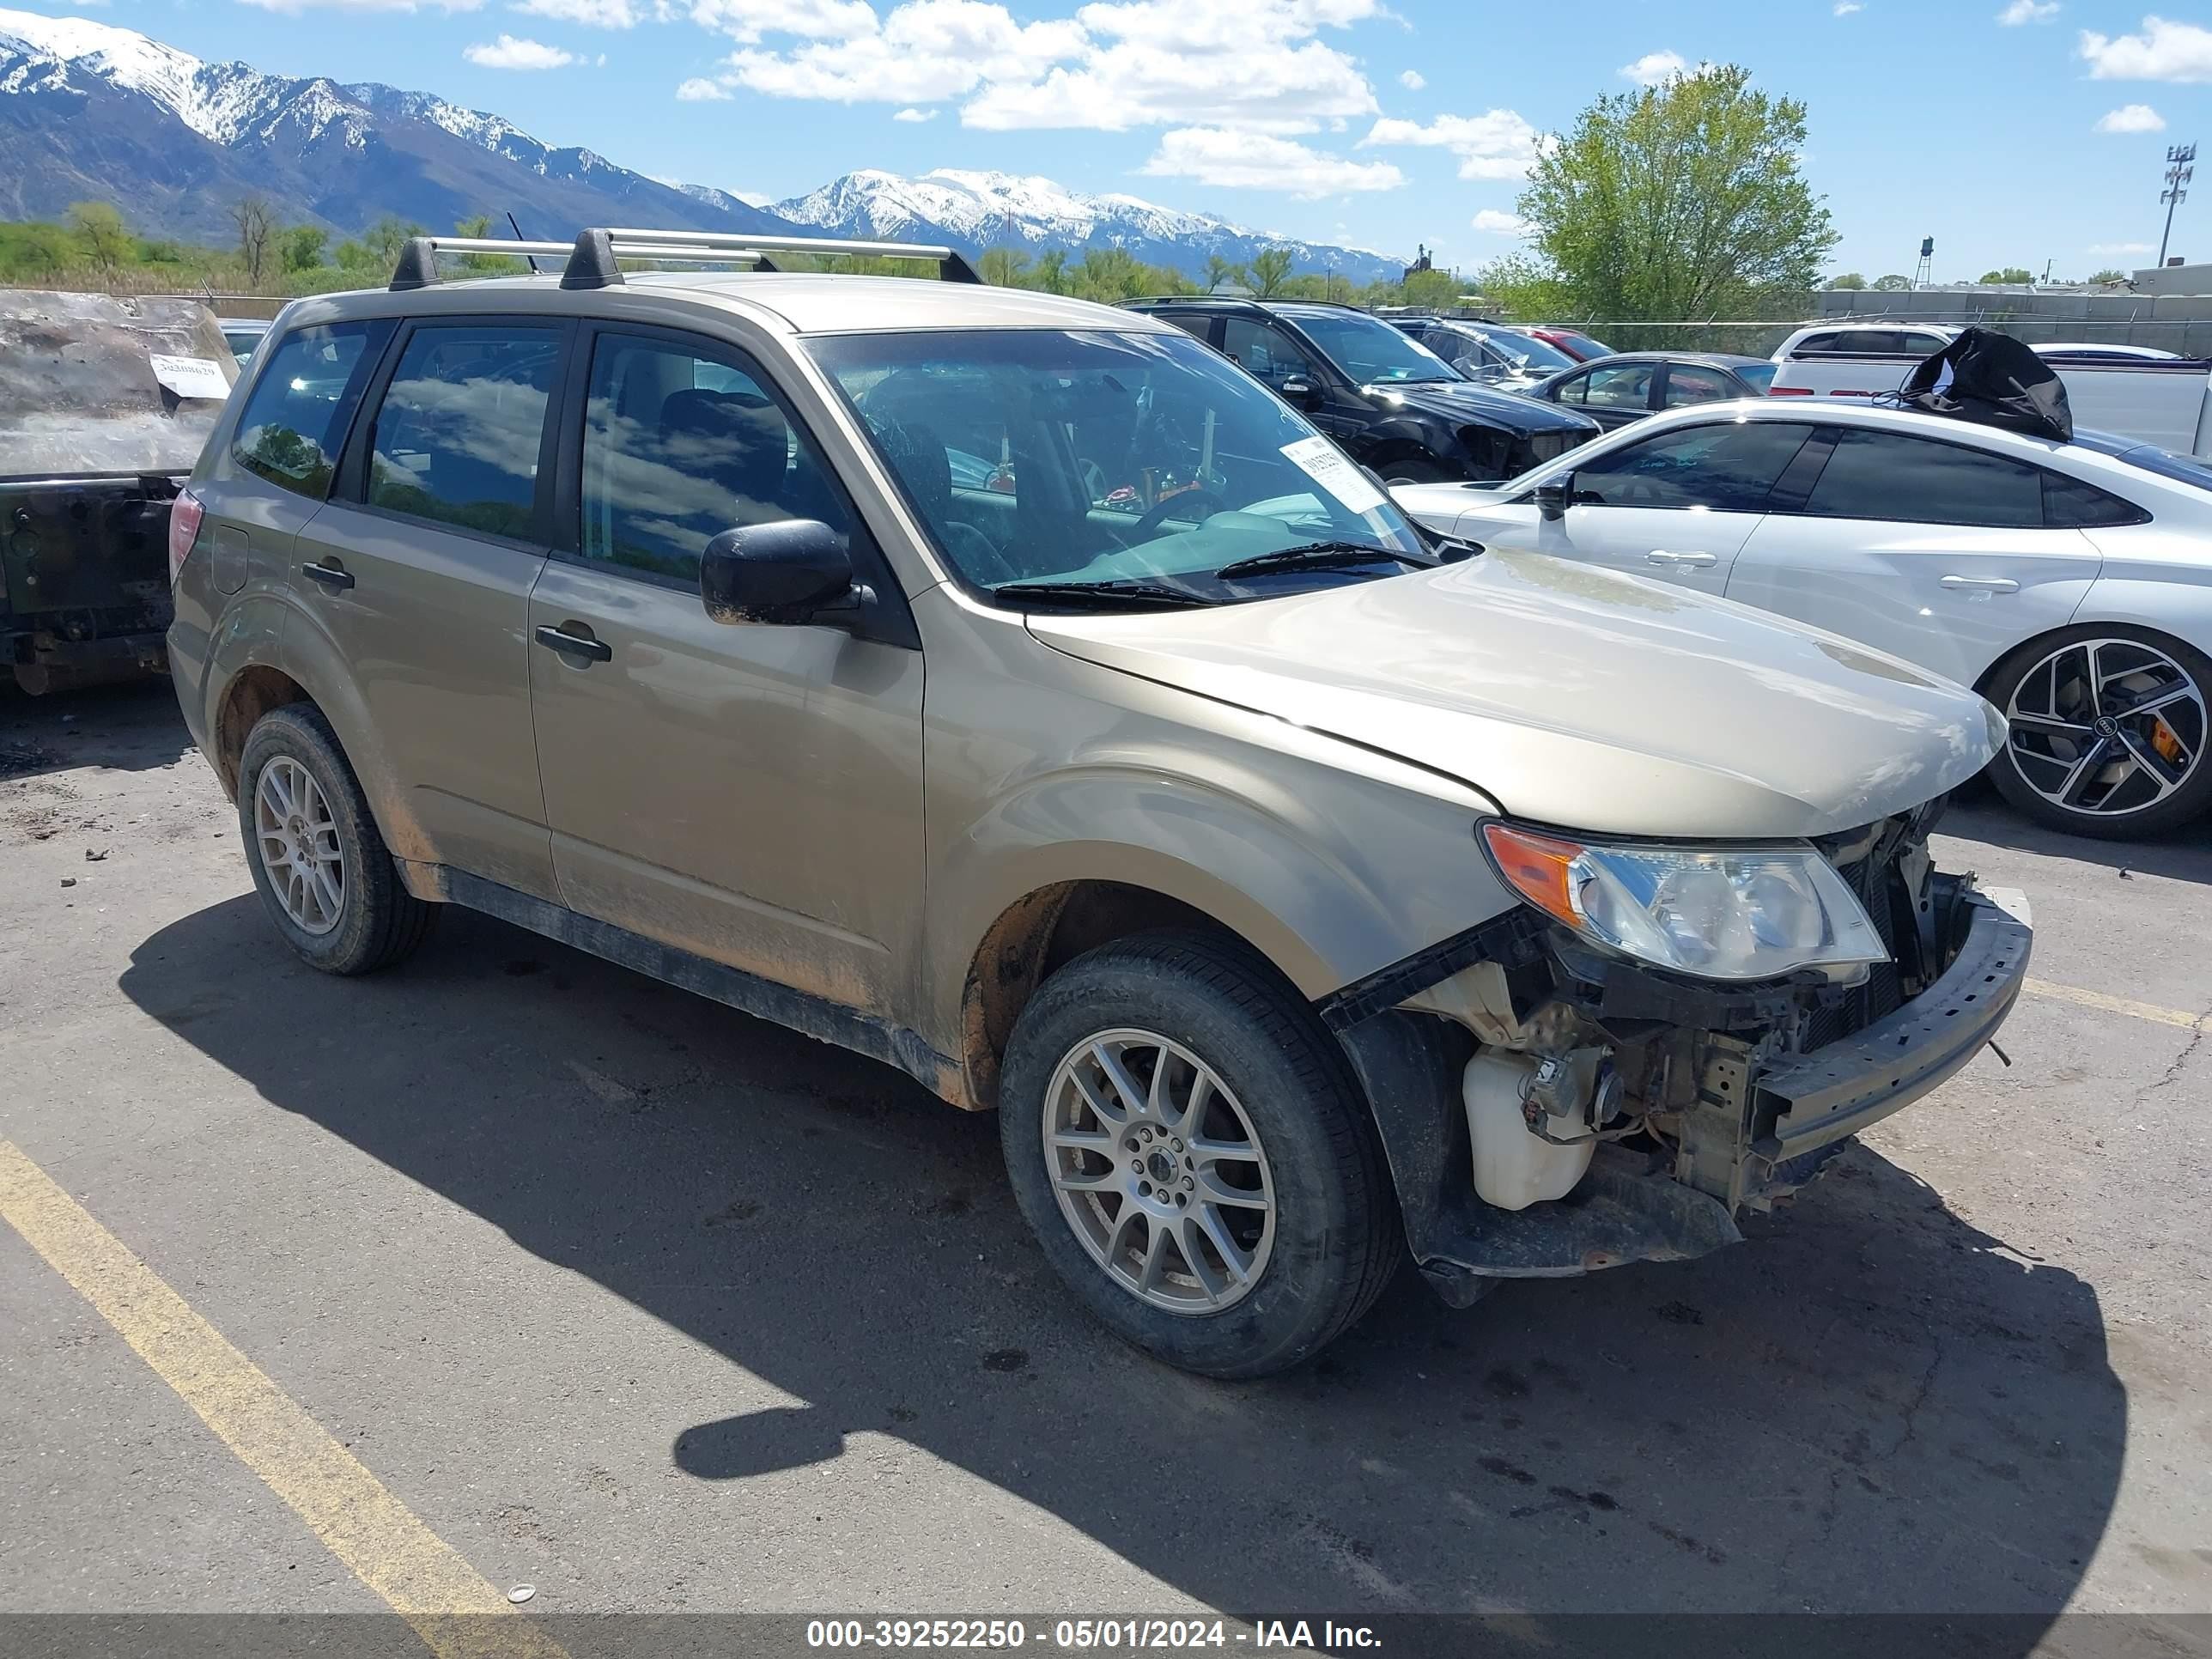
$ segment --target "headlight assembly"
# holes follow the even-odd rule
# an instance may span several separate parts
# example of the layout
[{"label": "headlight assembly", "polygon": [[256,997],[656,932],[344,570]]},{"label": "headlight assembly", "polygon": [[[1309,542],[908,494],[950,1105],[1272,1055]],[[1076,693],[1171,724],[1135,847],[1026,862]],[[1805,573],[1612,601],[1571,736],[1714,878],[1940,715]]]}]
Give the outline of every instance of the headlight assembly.
[{"label": "headlight assembly", "polygon": [[1491,822],[1482,836],[1503,878],[1522,899],[1589,941],[1664,969],[1711,980],[1748,981],[1775,978],[1802,969],[1847,969],[1888,960],[1888,951],[1859,902],[1826,860],[1804,844],[1735,847],[1608,845],[1565,839]]}]

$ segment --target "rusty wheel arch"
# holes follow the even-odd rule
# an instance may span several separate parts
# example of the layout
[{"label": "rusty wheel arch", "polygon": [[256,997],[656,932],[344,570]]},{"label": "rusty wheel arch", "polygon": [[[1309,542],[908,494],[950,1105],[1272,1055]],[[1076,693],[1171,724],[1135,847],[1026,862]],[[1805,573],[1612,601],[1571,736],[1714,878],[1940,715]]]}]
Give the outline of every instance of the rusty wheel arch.
[{"label": "rusty wheel arch", "polygon": [[216,719],[213,735],[216,768],[228,793],[237,793],[239,766],[246,738],[258,720],[272,709],[291,703],[314,702],[304,687],[278,669],[258,664],[241,671],[226,689]]},{"label": "rusty wheel arch", "polygon": [[1193,929],[1216,934],[1265,957],[1237,931],[1190,904],[1147,888],[1115,881],[1060,882],[1032,892],[1007,908],[987,930],[972,958],[962,994],[961,1058],[965,1107],[989,1110],[997,1106],[1000,1062],[1017,1019],[1038,986],[1056,969],[1084,952],[1122,937],[1167,928]]}]

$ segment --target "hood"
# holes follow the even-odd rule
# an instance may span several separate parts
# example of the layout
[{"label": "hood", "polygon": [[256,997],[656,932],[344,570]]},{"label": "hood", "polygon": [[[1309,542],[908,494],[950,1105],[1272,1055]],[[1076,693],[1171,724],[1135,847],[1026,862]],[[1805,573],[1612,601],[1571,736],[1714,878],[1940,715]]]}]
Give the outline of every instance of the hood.
[{"label": "hood", "polygon": [[1040,641],[1070,654],[1334,735],[1463,781],[1518,819],[1591,832],[1682,839],[1796,838],[1840,832],[1923,803],[1978,774],[2002,740],[2002,718],[1973,691],[1864,647],[1744,607],[1586,565],[1510,551],[1400,576],[1244,605],[1137,615],[1030,616],[1028,625]]},{"label": "hood", "polygon": [[1568,430],[1592,435],[1601,428],[1590,417],[1553,404],[1480,383],[1465,380],[1438,382],[1379,382],[1363,388],[1364,394],[1385,409],[1393,402],[1459,423],[1477,422],[1523,435]]}]

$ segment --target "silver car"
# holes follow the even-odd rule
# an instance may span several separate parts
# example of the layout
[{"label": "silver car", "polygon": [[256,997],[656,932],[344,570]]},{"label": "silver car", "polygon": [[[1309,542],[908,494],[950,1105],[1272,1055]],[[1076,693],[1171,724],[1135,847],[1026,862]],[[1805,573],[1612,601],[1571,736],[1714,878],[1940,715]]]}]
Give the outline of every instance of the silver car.
[{"label": "silver car", "polygon": [[1932,868],[1925,844],[1947,791],[1987,763],[2003,727],[1972,691],[1829,635],[1601,570],[1429,540],[1297,410],[1180,330],[1126,311],[979,285],[950,249],[890,246],[947,279],[622,270],[654,248],[729,264],[770,250],[694,234],[588,231],[560,276],[438,283],[436,243],[410,246],[392,289],[297,301],[275,325],[178,508],[171,657],[186,720],[237,809],[246,859],[276,934],[316,967],[349,975],[397,963],[447,903],[468,906],[900,1067],[959,1109],[997,1110],[1013,1197],[1081,1304],[1124,1338],[1193,1371],[1255,1376],[1310,1356],[1355,1322],[1407,1257],[1455,1305],[1494,1283],[1705,1253],[1738,1237],[1736,1218],[1807,1183],[1854,1132],[1918,1098],[1970,1061],[2011,1009],[2029,957],[2025,914]]}]

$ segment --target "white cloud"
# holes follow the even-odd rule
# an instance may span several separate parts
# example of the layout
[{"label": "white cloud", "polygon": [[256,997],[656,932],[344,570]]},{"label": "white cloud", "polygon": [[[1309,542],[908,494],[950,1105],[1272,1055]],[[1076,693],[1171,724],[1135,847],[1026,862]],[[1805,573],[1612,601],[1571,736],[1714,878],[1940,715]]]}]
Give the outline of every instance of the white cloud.
[{"label": "white cloud", "polygon": [[2102,255],[2141,255],[2154,252],[2153,245],[2144,242],[2118,242],[2091,245],[2086,251],[2091,254]]},{"label": "white cloud", "polygon": [[1398,78],[1401,85],[1409,90],[1417,91],[1423,89],[1427,84],[1424,76],[1415,70],[1408,70],[1401,73]]},{"label": "white cloud", "polygon": [[1486,208],[1478,212],[1472,221],[1473,228],[1480,232],[1516,237],[1526,237],[1535,228],[1531,222],[1507,211]]},{"label": "white cloud", "polygon": [[676,90],[676,98],[684,101],[726,100],[732,95],[711,79],[695,77],[684,81]]},{"label": "white cloud", "polygon": [[812,39],[840,39],[875,33],[879,24],[874,8],[865,0],[692,0],[688,15],[699,26],[727,34],[742,44],[757,43],[765,33],[781,33]]},{"label": "white cloud", "polygon": [[465,48],[463,54],[467,60],[483,68],[520,70],[547,70],[567,66],[579,61],[574,55],[564,50],[502,33],[494,43],[473,45]]},{"label": "white cloud", "polygon": [[1463,179],[1512,180],[1522,178],[1537,155],[1540,136],[1536,129],[1515,111],[1494,109],[1480,117],[1442,116],[1425,126],[1412,121],[1389,118],[1380,118],[1358,146],[1407,145],[1445,148],[1460,159],[1459,176]]},{"label": "white cloud", "polygon": [[1621,68],[1618,72],[1624,77],[1644,86],[1656,86],[1687,71],[1691,66],[1680,54],[1670,50],[1662,50],[1648,53]]},{"label": "white cloud", "polygon": [[[784,98],[917,106],[963,99],[963,124],[983,129],[1079,128],[1109,131],[1187,125],[1294,133],[1376,111],[1373,90],[1354,59],[1312,36],[1364,19],[1388,15],[1378,0],[1241,0],[1235,5],[1188,3],[1188,0],[1105,0],[1081,6],[1073,16],[1022,23],[996,0],[907,0],[880,16],[863,0],[692,0],[691,16],[749,45],[728,58],[720,82]],[[805,37],[782,50],[752,46],[767,32]]]},{"label": "white cloud", "polygon": [[2212,29],[2147,15],[2140,33],[2111,37],[2085,29],[2079,37],[2078,54],[2089,64],[2092,79],[2133,79],[2191,83],[2212,82]]},{"label": "white cloud", "polygon": [[1148,175],[1185,177],[1220,187],[1287,191],[1304,200],[1345,192],[1389,190],[1401,187],[1406,181],[1399,168],[1386,162],[1360,163],[1322,152],[1289,139],[1252,131],[1190,127],[1164,132],[1158,149],[1140,170]]},{"label": "white cloud", "polygon": [[2141,133],[2163,131],[2167,123],[2152,106],[2138,103],[2126,105],[2110,111],[2095,123],[2095,131],[2111,133]]},{"label": "white cloud", "polygon": [[2056,16],[2062,9],[2059,0],[2012,0],[1996,16],[1998,24],[2008,27],[2016,27],[2030,23],[2048,21]]},{"label": "white cloud", "polygon": [[1832,14],[1839,18],[1858,13],[1864,9],[1859,0],[1836,0]]},{"label": "white cloud", "polygon": [[898,110],[892,118],[895,121],[913,124],[923,123],[934,119],[942,112],[933,108],[926,110],[912,106]]},{"label": "white cloud", "polygon": [[588,27],[622,29],[632,28],[640,20],[639,12],[629,0],[516,0],[510,9],[521,13]]}]

